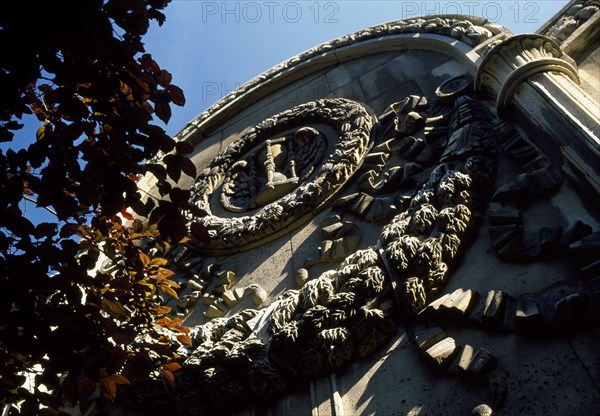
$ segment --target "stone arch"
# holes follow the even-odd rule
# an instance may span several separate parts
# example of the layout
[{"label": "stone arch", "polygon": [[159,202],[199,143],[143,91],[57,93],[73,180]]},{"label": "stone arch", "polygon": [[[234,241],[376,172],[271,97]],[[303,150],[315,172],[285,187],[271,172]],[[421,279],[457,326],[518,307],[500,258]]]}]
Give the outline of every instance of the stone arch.
[{"label": "stone arch", "polygon": [[178,139],[197,143],[215,132],[224,121],[253,104],[267,95],[293,82],[326,68],[341,64],[350,60],[378,53],[411,49],[429,50],[444,53],[468,65],[474,73],[479,54],[492,39],[502,38],[511,31],[490,23],[485,18],[463,15],[437,15],[395,21],[371,27],[330,41],[310,49],[264,72],[227,95],[192,120],[178,135]]}]

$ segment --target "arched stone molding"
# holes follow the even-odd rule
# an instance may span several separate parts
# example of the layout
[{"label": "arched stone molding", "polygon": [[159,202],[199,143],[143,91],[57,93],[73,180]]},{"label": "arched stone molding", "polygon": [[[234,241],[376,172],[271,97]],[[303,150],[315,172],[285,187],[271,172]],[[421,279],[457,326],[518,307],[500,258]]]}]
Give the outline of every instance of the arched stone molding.
[{"label": "arched stone molding", "polygon": [[209,136],[225,121],[269,94],[293,82],[323,69],[354,59],[377,53],[410,49],[418,49],[438,51],[453,57],[475,69],[481,53],[486,51],[485,44],[509,34],[508,30],[490,23],[484,18],[462,15],[437,15],[396,21],[379,25],[335,39],[304,52],[261,74],[224,97],[194,119],[177,135],[177,139],[188,141],[194,144]]}]

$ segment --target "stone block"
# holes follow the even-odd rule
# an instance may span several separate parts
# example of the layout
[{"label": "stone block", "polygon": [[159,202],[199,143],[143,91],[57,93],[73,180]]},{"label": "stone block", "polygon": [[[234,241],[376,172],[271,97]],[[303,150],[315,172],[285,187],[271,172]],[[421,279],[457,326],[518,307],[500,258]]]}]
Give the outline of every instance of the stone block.
[{"label": "stone block", "polygon": [[382,197],[380,198],[375,198],[374,202],[371,209],[369,213],[369,219],[374,222],[383,220],[391,218],[397,211],[396,207],[392,198],[388,197]]},{"label": "stone block", "polygon": [[358,197],[354,202],[350,209],[350,211],[361,217],[365,217],[373,201],[373,197],[367,194],[361,192]]},{"label": "stone block", "polygon": [[563,234],[561,238],[561,244],[568,246],[588,235],[593,231],[591,226],[582,222],[581,220],[577,220],[568,227]]},{"label": "stone block", "polygon": [[230,286],[226,284],[223,284],[216,286],[212,291],[211,293],[216,296],[220,296],[226,291],[230,288]]},{"label": "stone block", "polygon": [[353,205],[358,198],[359,197],[359,193],[352,193],[354,194],[347,195],[336,199],[333,203],[332,208],[335,209],[344,210]]},{"label": "stone block", "polygon": [[439,366],[444,366],[448,364],[451,360],[457,351],[457,347],[454,339],[450,337],[446,337],[446,338],[432,346],[425,351],[425,355],[428,360],[433,363]]},{"label": "stone block", "polygon": [[486,306],[487,294],[486,297],[480,296],[478,300],[474,304],[471,311],[468,315],[468,321],[475,324],[483,324],[484,320],[483,319],[483,314]]},{"label": "stone block", "polygon": [[515,224],[522,224],[521,215],[520,211],[516,209],[504,208],[492,208],[489,212],[490,225],[495,226]]},{"label": "stone block", "polygon": [[234,306],[238,299],[236,297],[233,291],[229,290],[226,290],[221,296],[222,299],[230,308]]},{"label": "stone block", "polygon": [[333,239],[337,231],[341,229],[343,225],[340,221],[322,228],[322,234],[324,239]]},{"label": "stone block", "polygon": [[554,306],[553,323],[560,328],[568,331],[579,328],[588,323],[588,315],[590,311],[589,297],[583,293],[572,293],[557,301]]},{"label": "stone block", "polygon": [[214,305],[209,305],[203,315],[207,317],[207,318],[212,319],[225,316],[226,312],[218,308],[213,304]]},{"label": "stone block", "polygon": [[438,316],[439,309],[450,296],[452,294],[446,294],[428,304],[424,309],[419,312],[419,316],[422,317]]},{"label": "stone block", "polygon": [[517,300],[511,296],[507,296],[504,301],[503,314],[502,320],[500,324],[502,328],[507,331],[515,331],[515,317],[517,305]]},{"label": "stone block", "polygon": [[336,238],[340,238],[352,235],[355,235],[360,234],[360,230],[356,224],[350,221],[346,221],[344,222],[343,222],[341,227],[337,230],[334,236]]},{"label": "stone block", "polygon": [[444,330],[439,327],[433,327],[422,330],[415,334],[415,341],[420,349],[424,352],[434,345],[446,338],[446,334]]},{"label": "stone block", "polygon": [[487,295],[484,308],[482,317],[484,323],[494,326],[498,326],[503,324],[506,304],[507,294],[501,291],[490,290]]},{"label": "stone block", "polygon": [[466,344],[462,349],[456,360],[457,369],[460,375],[464,375],[469,367],[474,356],[475,352],[474,348],[470,345]]},{"label": "stone block", "polygon": [[382,168],[385,164],[389,157],[389,153],[383,152],[373,152],[366,155],[363,162],[363,166],[367,168],[367,169],[372,168],[378,170]]},{"label": "stone block", "polygon": [[237,300],[241,299],[246,295],[246,291],[245,288],[236,288],[232,290]]},{"label": "stone block", "polygon": [[522,296],[518,299],[515,313],[515,317],[514,321],[516,330],[520,332],[527,332],[539,330],[542,325],[544,320],[537,303],[536,300],[530,297]]},{"label": "stone block", "polygon": [[497,359],[487,349],[481,348],[476,351],[471,360],[471,361],[466,370],[467,375],[476,377],[481,378],[491,371],[496,368],[497,364]]},{"label": "stone block", "polygon": [[469,289],[470,290],[456,289],[440,306],[440,311],[443,311],[449,318],[458,317],[465,317],[478,299],[480,293]]}]

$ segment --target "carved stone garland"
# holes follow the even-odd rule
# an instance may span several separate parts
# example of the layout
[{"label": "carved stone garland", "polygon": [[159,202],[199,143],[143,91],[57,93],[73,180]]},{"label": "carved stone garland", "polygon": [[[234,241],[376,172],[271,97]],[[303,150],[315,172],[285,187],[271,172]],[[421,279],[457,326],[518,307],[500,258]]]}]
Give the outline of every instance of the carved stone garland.
[{"label": "carved stone garland", "polygon": [[[191,202],[208,214],[201,219],[188,212],[189,225],[192,230],[190,234],[194,237],[194,222],[198,222],[208,229],[210,240],[206,242],[195,239],[195,243],[203,253],[224,254],[248,249],[281,236],[312,218],[315,212],[321,210],[343,185],[359,168],[370,144],[371,131],[375,121],[373,116],[359,103],[345,99],[322,99],[317,101],[306,103],[280,113],[260,123],[252,128],[218,155],[207,168],[201,172],[192,188],[193,197]],[[226,177],[231,185],[232,176],[228,171],[260,144],[270,139],[279,137],[282,133],[295,127],[302,127],[310,124],[325,124],[334,128],[339,136],[334,150],[311,176],[300,171],[300,177],[307,180],[276,201],[269,203],[252,215],[224,218],[212,215],[210,207],[210,198]]]},{"label": "carved stone garland", "polygon": [[[336,270],[331,270],[308,282],[299,290],[288,290],[268,307],[259,311],[245,310],[228,318],[217,318],[207,324],[196,327],[191,331],[195,349],[184,364],[184,370],[177,387],[176,402],[182,414],[209,414],[212,408],[228,413],[250,403],[267,401],[286,393],[292,385],[345,369],[353,360],[368,357],[387,343],[397,331],[390,312],[402,319],[411,319],[430,302],[446,283],[449,269],[453,266],[477,224],[474,213],[492,188],[495,172],[495,140],[491,121],[485,109],[477,102],[460,94],[450,94],[447,145],[440,162],[403,212],[395,216],[383,230],[378,245],[350,254]],[[320,104],[332,104],[332,100],[322,100]],[[347,100],[338,100],[339,104],[348,105]],[[310,103],[309,111],[314,111],[314,103]]]}]

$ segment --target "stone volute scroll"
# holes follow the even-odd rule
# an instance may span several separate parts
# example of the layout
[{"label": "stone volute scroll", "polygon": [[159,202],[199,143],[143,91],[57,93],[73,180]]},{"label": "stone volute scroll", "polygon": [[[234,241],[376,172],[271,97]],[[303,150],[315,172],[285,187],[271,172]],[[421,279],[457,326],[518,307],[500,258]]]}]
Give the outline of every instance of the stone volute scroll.
[{"label": "stone volute scroll", "polygon": [[579,78],[576,68],[569,62],[569,58],[564,54],[556,42],[546,36],[525,34],[511,37],[497,44],[483,59],[477,73],[475,81],[475,89],[482,95],[487,95],[496,98],[497,112],[500,117],[505,117],[509,104],[512,99],[517,88],[535,74],[549,71],[564,73],[575,83],[579,83]]},{"label": "stone volute scroll", "polygon": [[536,34],[526,34],[513,36],[495,45],[482,60],[476,74],[474,85],[475,93],[479,96],[495,100],[498,114],[502,119],[508,119],[520,128],[533,132],[544,139],[539,142],[554,164],[561,167],[566,173],[583,186],[596,192],[600,192],[600,107],[598,102],[589,97],[579,85],[579,74],[570,57],[564,53],[556,42],[550,38]]}]

